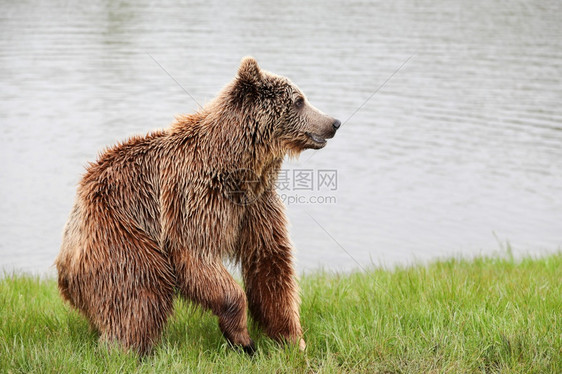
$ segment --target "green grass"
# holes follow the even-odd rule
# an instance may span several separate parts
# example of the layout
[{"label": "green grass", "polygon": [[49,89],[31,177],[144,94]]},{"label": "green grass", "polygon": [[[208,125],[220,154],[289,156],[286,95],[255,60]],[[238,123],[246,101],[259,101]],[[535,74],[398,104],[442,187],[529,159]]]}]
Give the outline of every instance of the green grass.
[{"label": "green grass", "polygon": [[294,372],[475,373],[562,373],[562,253],[539,259],[481,258],[473,260],[450,260],[423,266],[343,275],[320,273],[304,276],[300,281],[302,292],[302,318],[308,349],[303,355],[292,347],[280,347],[252,328],[259,352],[251,358],[230,349],[220,334],[215,317],[185,302],[177,300],[175,313],[153,355],[141,360],[133,354],[98,345],[96,335],[83,317],[62,303],[58,295],[55,281],[20,275],[8,276],[0,281],[0,372],[78,373],[87,372],[239,372]]}]

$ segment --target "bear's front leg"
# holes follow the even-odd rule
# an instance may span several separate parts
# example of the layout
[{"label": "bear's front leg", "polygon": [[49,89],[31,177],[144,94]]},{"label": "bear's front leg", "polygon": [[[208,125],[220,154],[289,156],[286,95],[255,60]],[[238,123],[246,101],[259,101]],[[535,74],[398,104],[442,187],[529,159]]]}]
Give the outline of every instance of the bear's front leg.
[{"label": "bear's front leg", "polygon": [[[182,296],[212,311],[219,319],[219,326],[226,339],[233,345],[242,346],[245,352],[251,354],[255,351],[247,329],[247,303],[246,296],[242,288],[233,278],[224,266],[222,260],[221,244],[228,243],[231,220],[223,218],[232,216],[224,205],[212,208],[198,206],[203,201],[213,200],[210,192],[203,189],[197,190],[200,195],[195,195],[193,191],[190,200],[186,196],[188,189],[177,182],[164,185],[161,199],[162,209],[162,223],[161,246],[169,255],[176,279],[176,284]],[[172,179],[184,181],[189,179],[180,175]],[[188,215],[186,208],[192,216],[187,220]],[[174,171],[173,165],[169,170]]]},{"label": "bear's front leg", "polygon": [[187,251],[174,253],[175,258],[177,283],[183,297],[195,302],[212,311],[219,319],[219,326],[224,336],[232,345],[241,346],[246,353],[253,354],[255,350],[253,342],[249,335],[247,327],[247,303],[245,295],[241,287],[233,278],[226,269],[219,258],[215,259],[194,255]]},{"label": "bear's front leg", "polygon": [[300,300],[298,287],[293,266],[292,247],[287,230],[287,221],[284,210],[284,206],[274,191],[270,191],[248,207],[240,239],[240,259],[249,307],[252,317],[265,331],[272,338],[278,341],[283,341],[299,345],[300,350],[304,350],[306,345],[302,337],[302,330],[300,322],[299,309]]}]

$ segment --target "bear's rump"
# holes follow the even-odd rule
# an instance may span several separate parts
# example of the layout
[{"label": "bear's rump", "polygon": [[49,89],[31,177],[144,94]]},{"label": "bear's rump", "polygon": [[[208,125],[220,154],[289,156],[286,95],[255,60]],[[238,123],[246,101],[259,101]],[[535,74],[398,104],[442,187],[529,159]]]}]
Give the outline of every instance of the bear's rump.
[{"label": "bear's rump", "polygon": [[175,280],[168,258],[154,241],[144,232],[134,227],[129,227],[115,218],[111,211],[107,211],[103,214],[88,214],[87,209],[78,201],[75,205],[65,229],[61,251],[56,261],[59,278],[59,287],[63,297],[92,318],[96,326],[95,316],[100,308],[119,305],[124,308],[141,294],[156,294],[166,298],[172,294]]}]

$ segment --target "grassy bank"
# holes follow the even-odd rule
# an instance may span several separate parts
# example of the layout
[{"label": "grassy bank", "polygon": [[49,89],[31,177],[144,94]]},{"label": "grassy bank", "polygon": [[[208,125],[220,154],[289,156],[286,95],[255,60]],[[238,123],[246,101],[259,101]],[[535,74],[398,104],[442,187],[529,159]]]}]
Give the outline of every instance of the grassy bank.
[{"label": "grassy bank", "polygon": [[178,301],[176,311],[154,355],[140,362],[136,356],[99,346],[85,319],[62,303],[57,293],[55,281],[22,276],[11,276],[0,280],[0,372],[51,372],[55,373],[106,372],[388,372],[394,373],[439,372],[483,372],[562,373],[562,253],[543,258],[518,261],[496,258],[467,261],[453,260],[393,271],[374,270],[367,274],[336,275],[320,273],[302,278],[302,317],[308,349],[304,354],[277,346],[252,329],[260,353],[251,358],[229,349],[222,338],[214,317],[187,303]]}]

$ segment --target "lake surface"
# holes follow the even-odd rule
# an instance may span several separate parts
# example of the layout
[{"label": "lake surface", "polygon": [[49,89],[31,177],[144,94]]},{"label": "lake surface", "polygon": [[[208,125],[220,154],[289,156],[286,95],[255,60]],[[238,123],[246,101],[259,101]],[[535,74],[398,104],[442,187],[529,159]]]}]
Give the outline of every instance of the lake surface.
[{"label": "lake surface", "polygon": [[241,56],[254,55],[264,69],[291,77],[318,108],[346,122],[324,150],[307,152],[285,165],[284,183],[279,190],[286,196],[299,271],[359,269],[373,263],[390,266],[445,257],[495,253],[509,242],[516,254],[543,254],[562,248],[562,1],[383,1],[361,2],[281,1],[265,4],[249,1],[214,2],[87,1],[22,1],[1,1],[0,26],[0,268],[49,274],[60,244],[61,232],[74,199],[75,187],[85,167],[103,148],[127,137],[170,125],[175,114],[194,112],[198,104],[169,77],[166,70],[201,104],[211,99],[235,75]]}]

